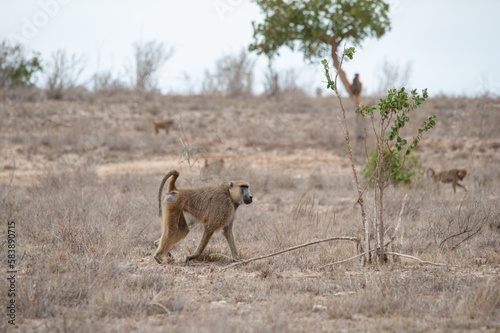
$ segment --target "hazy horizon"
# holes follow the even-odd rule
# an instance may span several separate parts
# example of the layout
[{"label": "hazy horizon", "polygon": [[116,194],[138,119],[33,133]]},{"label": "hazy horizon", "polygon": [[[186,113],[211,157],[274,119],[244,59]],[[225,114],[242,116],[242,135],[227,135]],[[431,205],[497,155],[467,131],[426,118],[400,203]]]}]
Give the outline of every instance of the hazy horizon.
[{"label": "hazy horizon", "polygon": [[[217,59],[229,54],[237,54],[252,42],[252,21],[260,22],[262,18],[258,5],[249,1],[225,0],[181,2],[150,0],[144,2],[111,0],[107,2],[63,0],[14,1],[0,0],[0,38],[23,42],[29,49],[40,52],[43,60],[47,61],[56,50],[63,49],[70,55],[85,56],[86,70],[81,79],[86,81],[97,71],[112,70],[115,75],[125,76],[123,69],[132,62],[132,46],[134,42],[156,40],[174,47],[174,54],[161,70],[159,81],[162,92],[186,93],[191,89],[198,91],[206,70],[213,70]],[[381,66],[386,62],[401,72],[411,65],[409,88],[428,88],[431,96],[441,95],[476,96],[489,92],[492,97],[500,97],[500,68],[496,60],[500,48],[495,35],[500,29],[500,21],[495,17],[500,10],[500,1],[484,0],[474,2],[445,0],[437,1],[423,0],[416,3],[408,0],[390,1],[392,29],[379,40],[366,40],[356,53],[354,60],[345,64],[344,69],[350,79],[358,72],[364,85],[364,94],[380,91]],[[273,63],[279,71],[294,70],[297,75],[297,84],[312,94],[317,87],[324,87],[320,61],[310,64],[304,62],[302,54],[283,48]],[[256,94],[262,91],[263,74],[267,65],[267,57],[250,53],[255,60]]]}]

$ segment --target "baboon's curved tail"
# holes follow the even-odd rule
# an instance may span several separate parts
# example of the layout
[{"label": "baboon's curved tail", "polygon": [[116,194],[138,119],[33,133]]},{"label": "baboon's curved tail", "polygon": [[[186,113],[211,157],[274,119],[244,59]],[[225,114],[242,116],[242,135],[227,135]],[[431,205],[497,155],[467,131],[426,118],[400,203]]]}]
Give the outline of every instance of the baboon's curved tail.
[{"label": "baboon's curved tail", "polygon": [[172,178],[169,183],[167,192],[169,193],[175,190],[176,190],[175,182],[179,175],[179,172],[176,170],[170,170],[164,177],[159,188],[158,198],[159,204],[159,217],[163,216],[162,215],[162,209],[161,198],[164,185],[168,178],[172,176]]},{"label": "baboon's curved tail", "polygon": [[[428,168],[426,173],[427,177],[432,178],[434,178],[436,173],[435,174],[435,170],[432,168]],[[429,172],[431,172],[431,174],[429,177]]]}]

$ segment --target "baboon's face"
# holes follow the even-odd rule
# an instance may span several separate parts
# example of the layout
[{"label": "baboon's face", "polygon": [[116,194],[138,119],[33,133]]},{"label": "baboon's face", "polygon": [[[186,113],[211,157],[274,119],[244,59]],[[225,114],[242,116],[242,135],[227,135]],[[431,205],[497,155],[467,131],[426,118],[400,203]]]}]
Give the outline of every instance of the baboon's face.
[{"label": "baboon's face", "polygon": [[463,180],[463,179],[466,175],[467,171],[465,170],[458,170],[457,173],[457,178],[458,176],[459,180]]},{"label": "baboon's face", "polygon": [[251,194],[249,190],[248,186],[240,186],[240,191],[242,199],[245,204],[249,204],[252,203],[253,196]]},{"label": "baboon's face", "polygon": [[245,182],[241,181],[237,181],[235,182],[231,182],[229,187],[231,196],[233,200],[236,204],[248,204],[252,203],[253,196],[251,194],[249,189],[249,185]]}]

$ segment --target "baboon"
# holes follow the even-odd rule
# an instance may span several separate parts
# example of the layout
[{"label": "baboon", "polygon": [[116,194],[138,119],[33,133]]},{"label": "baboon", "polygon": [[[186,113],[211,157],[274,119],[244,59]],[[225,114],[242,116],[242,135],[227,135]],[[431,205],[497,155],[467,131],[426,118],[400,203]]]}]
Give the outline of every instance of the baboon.
[{"label": "baboon", "polygon": [[[162,180],[158,193],[159,209],[159,215],[162,220],[162,236],[157,242],[158,247],[154,256],[155,260],[160,264],[164,255],[170,255],[170,248],[189,234],[189,229],[183,212],[191,214],[196,220],[204,224],[204,233],[196,251],[185,259],[186,265],[191,260],[199,257],[215,231],[221,229],[224,236],[228,242],[233,260],[239,260],[232,229],[235,213],[240,204],[251,204],[253,197],[250,192],[248,183],[240,180],[216,185],[210,185],[192,189],[177,189],[175,183],[179,175],[179,171],[173,170],[166,174]],[[172,177],[169,183],[165,200],[161,203],[161,196],[165,182]]]},{"label": "baboon", "polygon": [[158,122],[153,121],[154,132],[156,136],[159,132],[159,129],[164,129],[168,135],[170,127],[173,125],[174,121],[172,120],[166,120],[168,121]]},{"label": "baboon", "polygon": [[430,178],[433,179],[434,183],[440,182],[445,183],[452,183],[454,193],[456,193],[456,186],[460,187],[467,191],[466,187],[457,182],[463,180],[467,173],[466,169],[453,169],[436,173],[432,167],[427,170],[427,174],[429,177],[429,172],[431,173]]},{"label": "baboon", "polygon": [[359,79],[359,75],[360,74],[356,73],[352,83],[351,86],[351,92],[355,101],[357,105],[361,104],[362,102],[361,98],[362,84]]},{"label": "baboon", "polygon": [[204,162],[204,166],[201,170],[201,175],[202,179],[208,179],[215,175],[220,175],[224,167],[224,160],[223,158],[215,159],[211,159],[209,164],[209,162],[207,158],[205,158]]}]

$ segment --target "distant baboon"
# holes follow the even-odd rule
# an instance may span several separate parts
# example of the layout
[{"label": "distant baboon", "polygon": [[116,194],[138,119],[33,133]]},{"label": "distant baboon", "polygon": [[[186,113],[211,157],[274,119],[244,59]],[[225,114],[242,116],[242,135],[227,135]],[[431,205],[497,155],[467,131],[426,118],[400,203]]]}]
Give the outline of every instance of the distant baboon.
[{"label": "distant baboon", "polygon": [[360,74],[356,73],[352,83],[351,86],[351,93],[354,95],[360,95],[360,94],[362,90],[362,84],[359,79],[359,75]]},{"label": "distant baboon", "polygon": [[222,158],[216,159],[212,159],[211,158],[210,163],[206,157],[204,161],[204,166],[201,170],[201,175],[202,179],[208,179],[215,175],[217,176],[220,175],[224,167],[224,159]]},{"label": "distant baboon", "polygon": [[[211,185],[190,189],[176,189],[175,182],[179,175],[178,171],[172,170],[166,174],[161,183],[159,190],[159,215],[162,219],[162,235],[158,242],[158,248],[154,256],[155,260],[160,264],[165,255],[170,255],[170,250],[172,246],[184,238],[190,232],[184,216],[184,212],[191,214],[196,220],[204,224],[204,233],[197,249],[192,255],[187,256],[185,260],[187,265],[191,259],[198,258],[206,246],[211,237],[216,230],[221,229],[229,245],[233,259],[238,261],[238,255],[232,230],[236,210],[240,204],[250,204],[253,198],[249,190],[249,185],[245,182],[240,180],[216,185]],[[165,182],[172,177],[169,183],[165,200],[161,203],[161,196]]]},{"label": "distant baboon", "polygon": [[153,121],[154,131],[154,132],[156,136],[159,132],[159,129],[164,129],[168,135],[170,127],[173,125],[174,121],[172,120],[166,120],[168,121],[158,122]]},{"label": "distant baboon", "polygon": [[436,173],[432,167],[427,170],[427,175],[429,175],[429,171],[431,173],[430,178],[432,178],[435,183],[439,182],[446,183],[452,183],[454,193],[456,193],[456,186],[460,187],[467,191],[466,187],[457,182],[463,180],[467,173],[466,169],[453,169]]},{"label": "distant baboon", "polygon": [[359,75],[360,74],[356,73],[352,83],[351,86],[351,92],[355,101],[357,105],[361,104],[362,100],[361,99],[362,84],[359,79]]}]

